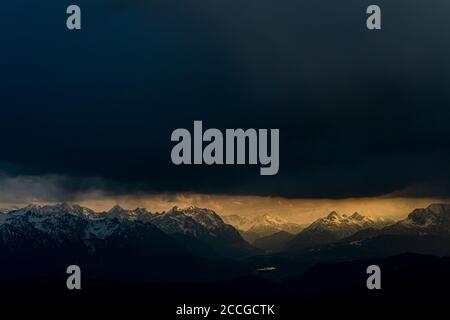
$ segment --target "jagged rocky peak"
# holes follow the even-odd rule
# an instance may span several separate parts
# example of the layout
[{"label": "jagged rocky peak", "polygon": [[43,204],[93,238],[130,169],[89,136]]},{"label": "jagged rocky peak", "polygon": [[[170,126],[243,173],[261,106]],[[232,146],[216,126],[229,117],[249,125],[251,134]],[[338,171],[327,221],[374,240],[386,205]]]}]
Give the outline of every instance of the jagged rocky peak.
[{"label": "jagged rocky peak", "polygon": [[362,215],[357,212],[355,212],[351,215],[344,214],[340,214],[335,211],[330,212],[325,218],[318,219],[317,221],[327,222],[334,223],[350,223],[371,222],[375,222],[375,220],[371,218]]},{"label": "jagged rocky peak", "polygon": [[333,211],[323,218],[320,218],[315,221],[308,227],[304,230],[309,230],[318,228],[323,229],[323,228],[327,229],[330,228],[334,229],[339,228],[346,228],[350,227],[352,229],[358,228],[374,227],[378,228],[381,221],[364,216],[356,212],[349,216],[344,214],[340,214],[335,211]]},{"label": "jagged rocky peak", "polygon": [[41,212],[42,206],[35,204],[30,204],[26,206],[25,207],[14,210],[7,212],[10,214],[18,215],[19,214],[27,214],[31,213],[34,214],[38,214]]},{"label": "jagged rocky peak", "polygon": [[443,213],[450,214],[450,204],[444,204],[440,203],[442,204],[432,204],[427,207],[427,209],[434,213],[442,214]]},{"label": "jagged rocky peak", "polygon": [[94,214],[94,211],[88,208],[80,206],[81,205],[75,204],[65,203],[61,203],[53,206],[44,206],[43,209],[44,210],[47,208],[51,209],[49,211],[61,212],[62,213],[67,213],[75,215],[79,215],[84,216]]},{"label": "jagged rocky peak", "polygon": [[206,208],[202,208],[194,206],[188,206],[183,208],[176,206],[175,206],[170,210],[172,211],[176,211],[181,212],[187,214],[193,214],[200,213],[213,215],[217,215],[213,210]]},{"label": "jagged rocky peak", "polygon": [[193,206],[189,206],[185,207],[174,206],[168,211],[170,212],[171,211],[180,212],[186,214],[202,213],[209,214],[216,214],[213,210],[205,208],[201,208]]},{"label": "jagged rocky peak", "polygon": [[252,223],[255,225],[279,225],[289,223],[288,221],[279,217],[273,216],[269,214],[266,213],[266,214],[261,215],[254,218]]},{"label": "jagged rocky peak", "polygon": [[422,208],[416,209],[409,214],[407,220],[409,220],[416,224],[421,225],[425,225],[437,220],[450,220],[450,204],[431,204],[426,208]]},{"label": "jagged rocky peak", "polygon": [[198,223],[209,229],[223,226],[225,223],[217,213],[210,209],[191,206],[184,208],[180,208],[175,205],[169,212],[173,212],[184,215],[184,216],[189,217],[196,221]]},{"label": "jagged rocky peak", "polygon": [[349,217],[355,220],[359,220],[360,221],[365,219],[365,217],[357,212],[355,212]]},{"label": "jagged rocky peak", "polygon": [[42,205],[31,204],[21,209],[13,211],[14,213],[19,214],[28,213],[44,215],[55,214],[68,214],[80,216],[87,216],[91,215],[95,213],[94,211],[90,209],[76,204],[72,204],[64,202],[65,203],[60,203],[49,205]]},{"label": "jagged rocky peak", "polygon": [[167,211],[163,211],[160,215],[169,215],[174,216],[185,215],[185,209],[182,208],[178,206],[173,206],[172,208]]},{"label": "jagged rocky peak", "polygon": [[144,208],[137,208],[133,210],[129,210],[124,208],[119,205],[115,205],[115,206],[110,209],[110,210],[106,212],[106,215],[111,218],[123,219],[132,220],[138,220],[147,221],[152,214]]},{"label": "jagged rocky peak", "polygon": [[341,215],[334,211],[333,211],[323,218],[319,218],[292,239],[287,245],[288,248],[293,249],[300,249],[328,243],[349,237],[362,230],[370,228],[376,229],[380,229],[385,226],[385,222],[378,219],[374,219],[366,217],[356,212],[349,216],[343,214]]},{"label": "jagged rocky peak", "polygon": [[137,208],[132,211],[132,212],[138,215],[143,215],[148,214],[146,215],[151,215],[151,213],[145,208]]},{"label": "jagged rocky peak", "polygon": [[41,206],[36,204],[30,204],[26,206],[22,209],[25,210],[37,210],[41,208]]},{"label": "jagged rocky peak", "polygon": [[327,219],[334,220],[336,220],[340,218],[340,216],[336,211],[332,211],[327,217]]},{"label": "jagged rocky peak", "polygon": [[381,230],[381,234],[390,234],[425,235],[446,236],[450,235],[450,204],[432,204],[425,208],[419,208],[412,211],[406,218],[395,223],[387,226]]},{"label": "jagged rocky peak", "polygon": [[117,204],[109,210],[108,213],[123,213],[129,211],[125,209],[120,206],[120,205]]}]

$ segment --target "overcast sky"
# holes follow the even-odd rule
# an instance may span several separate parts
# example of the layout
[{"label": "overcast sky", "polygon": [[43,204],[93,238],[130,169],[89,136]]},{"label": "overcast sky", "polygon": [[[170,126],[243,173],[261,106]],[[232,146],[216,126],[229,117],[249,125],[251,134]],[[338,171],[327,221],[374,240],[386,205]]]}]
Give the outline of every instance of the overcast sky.
[{"label": "overcast sky", "polygon": [[[0,3],[0,19],[3,32],[0,54],[0,138],[0,200],[11,203],[22,198],[46,200],[71,200],[84,193],[98,190],[109,196],[138,193],[184,193],[273,196],[292,198],[319,198],[374,197],[389,194],[405,197],[447,197],[450,193],[450,50],[449,3],[444,0],[376,1],[382,8],[382,31],[370,32],[365,28],[367,1],[258,0],[158,1],[78,0],[82,13],[82,31],[69,32],[65,27],[67,1],[16,1]],[[178,127],[192,129],[193,120],[202,120],[205,128],[280,128],[280,170],[277,176],[259,176],[259,166],[177,167],[170,162],[170,133]]]}]

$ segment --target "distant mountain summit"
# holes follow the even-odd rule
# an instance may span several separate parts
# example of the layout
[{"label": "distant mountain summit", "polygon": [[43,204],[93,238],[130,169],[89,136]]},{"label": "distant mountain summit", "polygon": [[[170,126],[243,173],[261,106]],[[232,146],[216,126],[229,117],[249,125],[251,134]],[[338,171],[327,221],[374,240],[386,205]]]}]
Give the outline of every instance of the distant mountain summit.
[{"label": "distant mountain summit", "polygon": [[272,216],[268,214],[264,214],[251,218],[247,218],[236,215],[226,216],[223,217],[224,221],[232,225],[238,229],[246,240],[253,244],[256,239],[269,236],[279,232],[284,231],[288,233],[295,234],[302,230],[302,226],[288,221],[279,217]]},{"label": "distant mountain summit", "polygon": [[334,211],[326,217],[318,219],[303,231],[312,230],[328,230],[333,231],[344,234],[350,234],[360,229],[365,228],[376,226],[379,221],[363,216],[356,212],[349,216],[345,214],[341,215]]},{"label": "distant mountain summit", "polygon": [[186,228],[184,227],[187,222],[194,222],[197,226],[202,227],[207,230],[207,233],[213,236],[218,236],[222,230],[230,230],[229,226],[225,224],[218,214],[217,214],[212,210],[204,208],[190,207],[183,209],[176,206],[169,211],[154,215],[154,216],[149,220],[158,225],[169,233],[187,233],[194,234],[197,230],[194,228]]},{"label": "distant mountain summit", "polygon": [[330,241],[326,244],[316,248],[308,253],[317,259],[322,258],[339,257],[349,259],[361,258],[380,257],[406,253],[414,253],[435,255],[442,256],[450,255],[450,205],[446,204],[433,204],[425,208],[415,209],[404,219],[381,228],[377,227],[370,227],[359,231],[348,237],[335,241]]},{"label": "distant mountain summit", "polygon": [[366,217],[356,212],[350,216],[337,214],[339,213],[333,211],[325,217],[317,220],[298,234],[290,241],[287,244],[286,250],[301,249],[333,242],[350,236],[362,230],[370,228],[379,229],[385,226],[388,222],[385,220],[377,220]]},{"label": "distant mountain summit", "polygon": [[444,236],[450,235],[450,204],[433,204],[425,208],[416,209],[409,214],[407,218],[396,223],[381,230],[380,233],[387,234],[397,234],[420,235],[435,235],[439,236],[446,235]]},{"label": "distant mountain summit", "polygon": [[450,236],[450,204],[432,204],[425,208],[419,208],[414,210],[404,219],[386,226],[380,229],[369,228],[358,232],[349,238],[349,241],[362,240],[386,235],[421,236],[442,236],[446,237]]},{"label": "distant mountain summit", "polygon": [[247,243],[233,226],[225,223],[219,215],[212,210],[204,208],[190,207],[183,209],[174,206],[171,210],[150,216],[148,221],[153,224],[166,233],[175,237],[183,244],[198,254],[205,255],[210,255],[214,253],[226,257],[231,257],[236,258],[250,255],[260,252],[258,250]]}]

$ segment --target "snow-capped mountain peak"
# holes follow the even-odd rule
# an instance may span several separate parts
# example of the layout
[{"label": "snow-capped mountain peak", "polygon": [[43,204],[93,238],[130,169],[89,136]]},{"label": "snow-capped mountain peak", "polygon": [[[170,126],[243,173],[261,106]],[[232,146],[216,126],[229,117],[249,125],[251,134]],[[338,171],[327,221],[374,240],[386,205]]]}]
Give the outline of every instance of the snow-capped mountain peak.
[{"label": "snow-capped mountain peak", "polygon": [[98,212],[76,205],[65,203],[61,204],[40,206],[34,205],[0,214],[0,246],[13,247],[22,245],[17,239],[29,243],[33,243],[33,238],[51,242],[56,245],[71,243],[76,243],[96,251],[99,241],[116,239],[133,232],[134,229],[144,230],[152,233],[156,230],[172,236],[179,241],[202,254],[206,252],[210,254],[218,250],[222,255],[239,256],[246,255],[256,250],[243,240],[238,231],[231,226],[224,223],[218,214],[209,209],[190,207],[182,209],[176,207],[166,212],[153,214],[142,208],[128,210],[116,205],[106,212]]},{"label": "snow-capped mountain peak", "polygon": [[236,215],[223,216],[223,221],[234,226],[242,231],[247,231],[253,229],[264,227],[277,227],[281,230],[285,225],[294,224],[282,218],[275,216],[270,215],[266,213],[266,214],[259,215],[252,218],[245,217]]},{"label": "snow-capped mountain peak", "polygon": [[66,214],[85,217],[90,217],[96,214],[93,210],[75,204],[63,203],[51,205],[40,205],[32,204],[20,209],[14,210],[9,211],[4,213],[9,217],[15,217],[23,215],[33,215],[37,216],[39,215],[43,216],[50,215],[59,215]]},{"label": "snow-capped mountain peak", "polygon": [[106,216],[110,217],[108,218],[127,219],[133,219],[135,218],[135,214],[131,211],[123,208],[119,205],[116,205],[106,212]]},{"label": "snow-capped mountain peak", "polygon": [[88,208],[75,204],[64,203],[60,203],[60,204],[51,205],[47,205],[40,208],[42,213],[51,214],[69,214],[78,216],[89,217],[95,214],[96,213],[92,210]]},{"label": "snow-capped mountain peak", "polygon": [[120,205],[117,204],[114,206],[109,210],[108,211],[109,213],[124,212],[129,211],[125,209],[120,206]]},{"label": "snow-capped mountain peak", "polygon": [[[325,218],[332,221],[337,221],[341,220],[341,216],[337,213],[337,212],[333,211]],[[344,218],[347,216],[343,215],[342,217]]]},{"label": "snow-capped mountain peak", "polygon": [[326,217],[318,219],[314,222],[307,228],[304,230],[311,229],[341,229],[345,228],[358,229],[373,227],[377,224],[377,220],[363,216],[356,212],[349,216],[332,211]]},{"label": "snow-capped mountain peak", "polygon": [[268,214],[264,214],[260,216],[256,216],[253,220],[253,228],[255,225],[262,226],[272,226],[281,225],[289,223],[288,221],[279,217],[275,217]]},{"label": "snow-capped mountain peak", "polygon": [[407,218],[383,229],[383,233],[405,234],[421,234],[444,235],[450,234],[450,204],[432,204],[425,208],[414,209],[408,216]]},{"label": "snow-capped mountain peak", "polygon": [[288,248],[293,249],[302,249],[314,246],[328,243],[336,241],[353,235],[360,231],[370,228],[376,229],[380,229],[386,225],[386,222],[381,220],[366,217],[356,212],[349,216],[333,211],[323,218],[318,219],[300,233],[288,243]]},{"label": "snow-capped mountain peak", "polygon": [[154,215],[150,220],[150,221],[169,233],[180,233],[187,234],[191,233],[197,236],[200,231],[199,226],[203,229],[206,229],[212,235],[214,235],[216,231],[224,228],[225,224],[221,218],[212,210],[204,208],[188,207],[183,209],[176,206],[169,210],[169,211]]},{"label": "snow-capped mountain peak", "polygon": [[202,208],[193,207],[191,206],[181,211],[187,216],[191,217],[197,222],[203,226],[208,229],[215,229],[223,226],[224,223],[220,216],[216,214],[213,210]]},{"label": "snow-capped mountain peak", "polygon": [[365,217],[361,215],[357,212],[353,213],[350,217],[352,219],[357,221],[361,221],[365,219],[367,217]]},{"label": "snow-capped mountain peak", "polygon": [[152,214],[144,208],[137,208],[133,210],[131,210],[125,209],[118,205],[116,205],[109,210],[105,212],[100,214],[104,216],[104,217],[122,220],[139,221],[148,222]]},{"label": "snow-capped mountain peak", "polygon": [[278,232],[283,231],[293,234],[298,233],[302,228],[302,226],[288,221],[282,218],[275,216],[270,215],[266,213],[252,218],[248,218],[239,216],[238,215],[224,216],[223,219],[226,223],[232,225],[238,229],[246,240],[252,243],[254,241],[259,238],[268,236],[274,234]]}]

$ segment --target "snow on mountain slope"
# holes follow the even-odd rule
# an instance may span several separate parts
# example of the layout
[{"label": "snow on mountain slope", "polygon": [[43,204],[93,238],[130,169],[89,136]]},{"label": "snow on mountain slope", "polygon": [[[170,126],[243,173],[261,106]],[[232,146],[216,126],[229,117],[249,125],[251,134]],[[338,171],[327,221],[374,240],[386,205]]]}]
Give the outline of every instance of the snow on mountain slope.
[{"label": "snow on mountain slope", "polygon": [[92,240],[102,240],[114,234],[119,228],[119,223],[113,219],[109,219],[104,215],[97,213],[90,209],[78,205],[64,204],[43,206],[32,205],[16,210],[1,214],[0,223],[0,244],[4,244],[9,241],[17,241],[17,238],[26,239],[33,241],[39,241],[39,239],[46,239],[45,241],[63,245],[69,242],[77,242],[91,248]]},{"label": "snow on mountain slope", "polygon": [[429,236],[446,237],[450,236],[450,204],[432,204],[425,208],[419,208],[412,211],[406,218],[395,223],[392,223],[382,228],[361,230],[347,240],[351,241],[356,241],[374,238],[381,236],[391,235],[408,236]]},{"label": "snow on mountain slope", "polygon": [[[280,217],[274,216],[268,214],[264,214],[251,218],[242,217],[237,215],[224,216],[222,220],[229,224],[230,224],[242,231],[255,230],[267,228],[273,228],[279,231],[283,230],[284,231],[291,232],[297,229],[301,229],[300,225],[290,222]],[[286,229],[292,229],[290,230],[284,230]]]},{"label": "snow on mountain slope", "polygon": [[421,208],[413,210],[407,217],[407,218],[382,229],[379,233],[384,234],[394,234],[417,235],[429,235],[446,236],[450,235],[450,204],[432,204],[426,208]]},{"label": "snow on mountain slope", "polygon": [[245,239],[251,243],[253,243],[256,239],[272,235],[281,231],[284,231],[292,234],[296,234],[302,230],[302,226],[288,221],[279,217],[264,214],[252,218],[248,218],[242,217],[236,215],[226,216],[223,217],[224,221],[234,226],[241,231],[241,233]]},{"label": "snow on mountain slope", "polygon": [[155,225],[163,231],[168,234],[176,234],[176,233],[194,236],[195,237],[200,237],[208,234],[208,230],[200,224],[191,216],[184,214],[184,212],[177,207],[171,208],[171,210],[157,214],[150,218],[150,222]]},{"label": "snow on mountain slope", "polygon": [[144,208],[137,208],[133,210],[128,210],[123,208],[118,205],[116,205],[108,211],[101,213],[97,214],[96,218],[97,217],[101,216],[105,216],[109,218],[115,218],[121,220],[137,221],[148,222],[149,219],[152,214]]},{"label": "snow on mountain slope", "polygon": [[31,205],[24,208],[0,214],[0,240],[8,241],[8,234],[13,234],[12,239],[20,235],[24,239],[33,234],[37,237],[48,239],[56,243],[63,243],[68,240],[81,242],[88,247],[93,247],[92,242],[103,240],[115,235],[121,227],[130,223],[142,223],[150,225],[173,237],[181,244],[194,252],[209,255],[214,253],[223,256],[244,256],[255,252],[257,250],[244,241],[238,231],[231,226],[224,223],[220,217],[213,210],[191,207],[184,209],[174,208],[166,212],[153,214],[144,209],[129,210],[116,206],[105,212],[96,212],[78,205],[64,204],[42,206]]},{"label": "snow on mountain slope", "polygon": [[377,225],[377,221],[367,217],[363,216],[356,212],[350,216],[344,215],[346,214],[340,215],[333,211],[326,217],[318,219],[305,229],[305,231],[310,230],[316,230],[325,229],[338,232],[345,233],[354,233],[360,229],[365,228],[372,227]]},{"label": "snow on mountain slope", "polygon": [[362,230],[371,228],[374,229],[380,229],[385,226],[387,222],[384,220],[378,219],[374,219],[363,216],[355,212],[352,216],[341,215],[333,211],[326,217],[318,219],[293,238],[287,245],[287,249],[300,249],[333,242],[348,237]]},{"label": "snow on mountain slope", "polygon": [[[257,252],[257,250],[248,244],[234,227],[225,223],[219,215],[213,211],[209,209],[190,207],[183,209],[175,207],[168,211],[154,215],[149,218],[149,222],[155,225],[166,233],[175,236],[185,244],[191,243],[190,249],[196,249],[197,254],[201,251],[204,255],[208,251],[205,246],[209,247],[217,253],[221,255],[235,257],[249,255]],[[197,241],[193,242],[194,237]],[[200,251],[199,247],[202,247]]]},{"label": "snow on mountain slope", "polygon": [[176,238],[166,234],[154,225],[136,220],[134,215],[145,214],[143,210],[123,210],[117,207],[111,212],[96,213],[92,210],[75,205],[62,204],[51,206],[30,206],[0,214],[0,265],[2,269],[0,279],[11,279],[17,277],[33,277],[42,278],[64,274],[66,266],[73,264],[79,264],[87,267],[83,271],[95,278],[140,281],[155,280],[162,281],[179,279],[187,282],[193,279],[202,279],[228,277],[228,273],[241,272],[240,268],[203,258],[190,252],[186,246],[180,244]]}]

